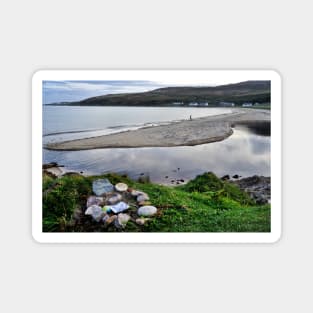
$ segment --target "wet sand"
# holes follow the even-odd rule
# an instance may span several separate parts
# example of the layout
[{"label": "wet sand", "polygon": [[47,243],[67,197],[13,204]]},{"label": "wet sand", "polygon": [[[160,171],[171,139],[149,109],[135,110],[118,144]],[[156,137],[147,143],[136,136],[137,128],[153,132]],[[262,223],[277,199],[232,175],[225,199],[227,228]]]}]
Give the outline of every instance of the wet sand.
[{"label": "wet sand", "polygon": [[248,109],[234,108],[232,113],[206,117],[178,122],[166,125],[143,128],[135,130],[95,137],[48,144],[43,147],[52,150],[58,150],[69,151],[108,148],[124,148],[147,147],[191,146],[213,142],[220,141],[230,136],[233,132],[232,127],[239,124],[246,124],[260,122],[270,122],[270,110]]}]

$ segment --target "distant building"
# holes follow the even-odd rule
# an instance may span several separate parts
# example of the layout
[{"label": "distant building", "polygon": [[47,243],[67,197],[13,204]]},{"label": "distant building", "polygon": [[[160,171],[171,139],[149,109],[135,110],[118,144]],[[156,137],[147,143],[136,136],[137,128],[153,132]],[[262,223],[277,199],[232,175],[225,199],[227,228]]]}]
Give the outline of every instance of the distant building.
[{"label": "distant building", "polygon": [[218,104],[221,106],[226,107],[234,107],[235,105],[235,103],[222,101]]},{"label": "distant building", "polygon": [[254,105],[251,103],[244,103],[243,102],[242,107],[251,107]]},{"label": "distant building", "polygon": [[190,101],[189,106],[198,106],[200,105],[196,102],[191,102]]},{"label": "distant building", "polygon": [[176,105],[183,105],[185,103],[183,102],[174,102],[171,104]]},{"label": "distant building", "polygon": [[199,103],[199,106],[206,107],[209,105],[208,102],[203,102]]}]

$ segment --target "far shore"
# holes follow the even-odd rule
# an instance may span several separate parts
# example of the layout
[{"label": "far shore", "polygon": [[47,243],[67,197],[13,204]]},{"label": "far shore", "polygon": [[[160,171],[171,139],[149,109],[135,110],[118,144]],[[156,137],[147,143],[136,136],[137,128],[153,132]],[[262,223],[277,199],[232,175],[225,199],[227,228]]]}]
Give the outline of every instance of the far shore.
[{"label": "far shore", "polygon": [[191,146],[219,141],[221,141],[233,134],[232,127],[239,124],[245,124],[261,122],[270,122],[270,110],[234,108],[231,113],[205,117],[173,123],[167,125],[155,126],[129,131],[101,136],[55,143],[49,143],[43,147],[50,150],[73,151],[106,148],[125,148],[148,147],[162,147],[185,146]]}]

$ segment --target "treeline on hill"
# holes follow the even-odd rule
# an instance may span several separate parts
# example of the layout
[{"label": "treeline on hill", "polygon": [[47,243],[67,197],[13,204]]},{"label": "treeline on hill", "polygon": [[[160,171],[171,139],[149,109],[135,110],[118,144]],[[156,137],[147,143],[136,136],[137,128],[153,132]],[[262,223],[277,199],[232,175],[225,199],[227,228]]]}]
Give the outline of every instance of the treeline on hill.
[{"label": "treeline on hill", "polygon": [[271,99],[271,88],[270,81],[247,81],[239,83],[212,87],[171,87],[161,88],[147,92],[137,93],[113,94],[94,97],[77,102],[70,102],[56,103],[60,105],[101,106],[186,106],[191,102],[206,102],[210,106],[216,106],[220,104],[220,102],[231,102],[240,105],[245,102],[260,103],[270,103]]}]

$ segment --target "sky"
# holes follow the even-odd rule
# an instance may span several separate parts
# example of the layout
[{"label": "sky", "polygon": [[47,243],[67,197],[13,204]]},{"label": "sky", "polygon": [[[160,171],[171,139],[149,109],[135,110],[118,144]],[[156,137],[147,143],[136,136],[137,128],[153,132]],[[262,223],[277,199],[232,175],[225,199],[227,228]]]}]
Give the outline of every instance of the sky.
[{"label": "sky", "polygon": [[239,82],[238,80],[226,81],[209,81],[204,83],[188,81],[188,80],[178,82],[167,80],[161,82],[144,80],[117,80],[95,81],[87,80],[63,81],[43,81],[43,104],[53,103],[57,102],[78,101],[91,97],[109,94],[126,93],[132,93],[149,91],[158,88],[174,86],[213,86],[231,83]]}]

